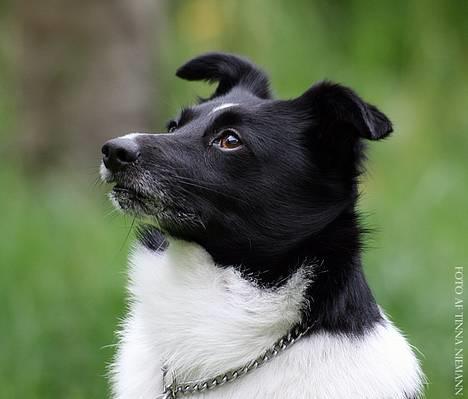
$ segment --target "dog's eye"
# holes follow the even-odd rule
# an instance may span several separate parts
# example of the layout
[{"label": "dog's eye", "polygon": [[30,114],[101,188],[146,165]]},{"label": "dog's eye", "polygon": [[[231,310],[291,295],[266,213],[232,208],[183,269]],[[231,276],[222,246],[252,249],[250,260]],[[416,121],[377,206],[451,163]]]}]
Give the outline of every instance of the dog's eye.
[{"label": "dog's eye", "polygon": [[177,128],[178,126],[176,121],[172,120],[168,123],[167,128],[167,129],[169,133],[173,133]]},{"label": "dog's eye", "polygon": [[213,144],[224,150],[232,150],[237,148],[241,146],[242,142],[239,137],[238,133],[232,129],[226,129],[219,134],[217,138],[213,142]]}]

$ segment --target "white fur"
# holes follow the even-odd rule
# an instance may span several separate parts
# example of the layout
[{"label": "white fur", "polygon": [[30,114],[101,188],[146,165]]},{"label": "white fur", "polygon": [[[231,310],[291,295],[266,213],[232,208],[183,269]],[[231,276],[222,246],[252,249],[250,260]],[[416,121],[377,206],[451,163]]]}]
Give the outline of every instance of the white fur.
[{"label": "white fur", "polygon": [[209,114],[211,114],[223,109],[224,109],[240,105],[236,103],[225,103],[223,104],[222,104],[213,108],[210,112]]},{"label": "white fur", "polygon": [[148,135],[151,133],[138,133],[134,132],[136,133],[130,133],[119,137],[119,138],[123,138],[132,140],[137,137],[140,136]]},{"label": "white fur", "polygon": [[[179,382],[208,378],[240,366],[257,357],[288,331],[300,318],[300,309],[308,304],[304,302],[304,291],[313,279],[313,269],[304,265],[281,289],[266,290],[245,279],[233,268],[221,268],[216,266],[209,255],[200,246],[180,241],[171,241],[168,249],[160,254],[138,246],[131,259],[130,279],[131,309],[121,333],[121,343],[113,369],[114,397],[120,399],[156,399],[163,389],[161,367],[165,363],[169,368],[168,376],[176,375]],[[403,399],[402,392],[415,393],[421,384],[421,373],[418,363],[407,342],[395,327],[387,320],[361,339],[325,333],[315,334],[301,340],[279,356],[260,368],[234,382],[196,396],[200,399],[292,398],[299,399],[365,398],[372,399]]]},{"label": "white fur", "polygon": [[172,135],[175,133],[168,133],[156,132],[154,133],[130,133],[119,137],[119,138],[126,139],[134,140],[136,138],[140,136],[144,136],[149,135],[153,136],[158,135],[156,136],[167,135]]},{"label": "white fur", "polygon": [[103,162],[101,162],[99,171],[101,179],[104,182],[109,182],[111,179],[111,173],[106,167]]}]

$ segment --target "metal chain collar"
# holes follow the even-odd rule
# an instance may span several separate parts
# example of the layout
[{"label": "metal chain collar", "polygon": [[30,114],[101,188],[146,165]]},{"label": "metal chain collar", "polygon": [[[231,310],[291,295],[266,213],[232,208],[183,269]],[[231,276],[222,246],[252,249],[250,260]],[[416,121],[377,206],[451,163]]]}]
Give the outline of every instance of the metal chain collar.
[{"label": "metal chain collar", "polygon": [[165,381],[167,373],[167,367],[163,367],[163,375],[164,391],[159,398],[164,399],[174,399],[214,389],[227,383],[232,382],[254,370],[276,357],[287,349],[308,332],[312,326],[305,326],[300,324],[293,328],[284,336],[274,343],[272,347],[255,359],[251,361],[244,366],[229,371],[223,374],[220,374],[215,377],[202,380],[197,382],[177,383],[174,377],[171,384],[167,385]]}]

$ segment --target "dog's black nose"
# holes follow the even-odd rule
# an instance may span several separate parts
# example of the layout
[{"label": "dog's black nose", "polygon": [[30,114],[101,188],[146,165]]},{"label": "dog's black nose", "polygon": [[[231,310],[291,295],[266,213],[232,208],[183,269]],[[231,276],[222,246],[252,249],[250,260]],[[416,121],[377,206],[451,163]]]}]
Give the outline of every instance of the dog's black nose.
[{"label": "dog's black nose", "polygon": [[110,171],[118,171],[123,169],[130,164],[135,162],[140,155],[139,147],[137,143],[133,140],[125,138],[118,138],[107,141],[102,147],[103,159],[104,164]]}]

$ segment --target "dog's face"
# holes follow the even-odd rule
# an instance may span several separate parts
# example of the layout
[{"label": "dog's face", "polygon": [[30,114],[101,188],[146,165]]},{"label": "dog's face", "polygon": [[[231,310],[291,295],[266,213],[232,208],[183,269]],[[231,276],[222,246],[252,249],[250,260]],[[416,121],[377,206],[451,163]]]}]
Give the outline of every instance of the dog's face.
[{"label": "dog's face", "polygon": [[298,98],[290,100],[276,100],[271,98],[266,75],[246,60],[228,54],[208,54],[191,60],[177,71],[177,75],[188,80],[218,81],[218,86],[212,97],[184,110],[168,124],[168,134],[132,134],[110,141],[104,145],[102,175],[106,181],[115,183],[111,196],[115,204],[125,212],[155,224],[168,235],[197,242],[209,250],[215,258],[226,264],[251,263],[284,254],[306,238],[320,231],[356,200],[356,179],[360,172],[363,155],[363,139],[378,140],[392,132],[389,120],[373,106],[366,103],[348,88],[327,82],[315,85]]}]

